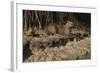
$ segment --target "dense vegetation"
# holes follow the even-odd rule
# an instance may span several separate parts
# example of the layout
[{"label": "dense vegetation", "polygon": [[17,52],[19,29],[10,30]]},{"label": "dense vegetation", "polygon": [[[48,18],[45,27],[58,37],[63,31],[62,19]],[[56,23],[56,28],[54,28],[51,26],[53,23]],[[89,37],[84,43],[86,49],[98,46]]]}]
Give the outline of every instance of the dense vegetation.
[{"label": "dense vegetation", "polygon": [[[65,12],[45,11],[23,10],[23,62],[27,62],[42,61],[66,60],[86,59],[90,59],[91,53],[90,44],[91,38],[90,40],[91,30],[91,14],[89,13],[83,13]],[[67,44],[70,43],[70,46]],[[76,55],[73,54],[77,53],[76,54]],[[51,56],[49,56],[50,54]],[[52,52],[52,55],[51,54]]]},{"label": "dense vegetation", "polygon": [[91,19],[91,15],[88,13],[78,13],[64,12],[58,12],[44,11],[37,11],[27,10],[23,10],[23,30],[26,31],[27,31],[31,28],[36,27],[38,29],[43,29],[49,25],[49,24],[62,25],[66,23],[67,21],[68,20],[74,22],[74,25],[78,25],[80,24],[76,22],[81,22],[82,24],[80,25],[88,26],[86,27],[90,28],[91,21],[90,17]]}]

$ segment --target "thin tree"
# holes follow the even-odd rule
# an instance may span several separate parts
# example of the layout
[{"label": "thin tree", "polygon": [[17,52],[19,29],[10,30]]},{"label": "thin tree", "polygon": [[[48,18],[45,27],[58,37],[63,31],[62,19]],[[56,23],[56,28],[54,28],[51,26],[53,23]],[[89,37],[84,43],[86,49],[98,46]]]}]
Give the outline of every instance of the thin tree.
[{"label": "thin tree", "polygon": [[41,29],[41,25],[38,15],[36,10],[35,12],[36,20],[37,20],[39,25],[39,29]]}]

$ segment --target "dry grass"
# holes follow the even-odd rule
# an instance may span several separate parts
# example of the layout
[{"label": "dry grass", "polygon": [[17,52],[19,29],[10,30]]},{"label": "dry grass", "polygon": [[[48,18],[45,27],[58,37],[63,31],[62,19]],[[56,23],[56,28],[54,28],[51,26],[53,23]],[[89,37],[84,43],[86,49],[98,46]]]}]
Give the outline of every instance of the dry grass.
[{"label": "dry grass", "polygon": [[24,62],[35,62],[50,61],[58,61],[71,60],[75,60],[90,59],[91,57],[91,49],[90,45],[91,47],[90,43],[90,41],[91,43],[90,38],[86,38],[77,42],[75,41],[67,43],[66,46],[62,46],[53,48],[39,49],[33,48],[32,50],[32,54],[29,58],[28,56],[28,60],[27,58]]}]

